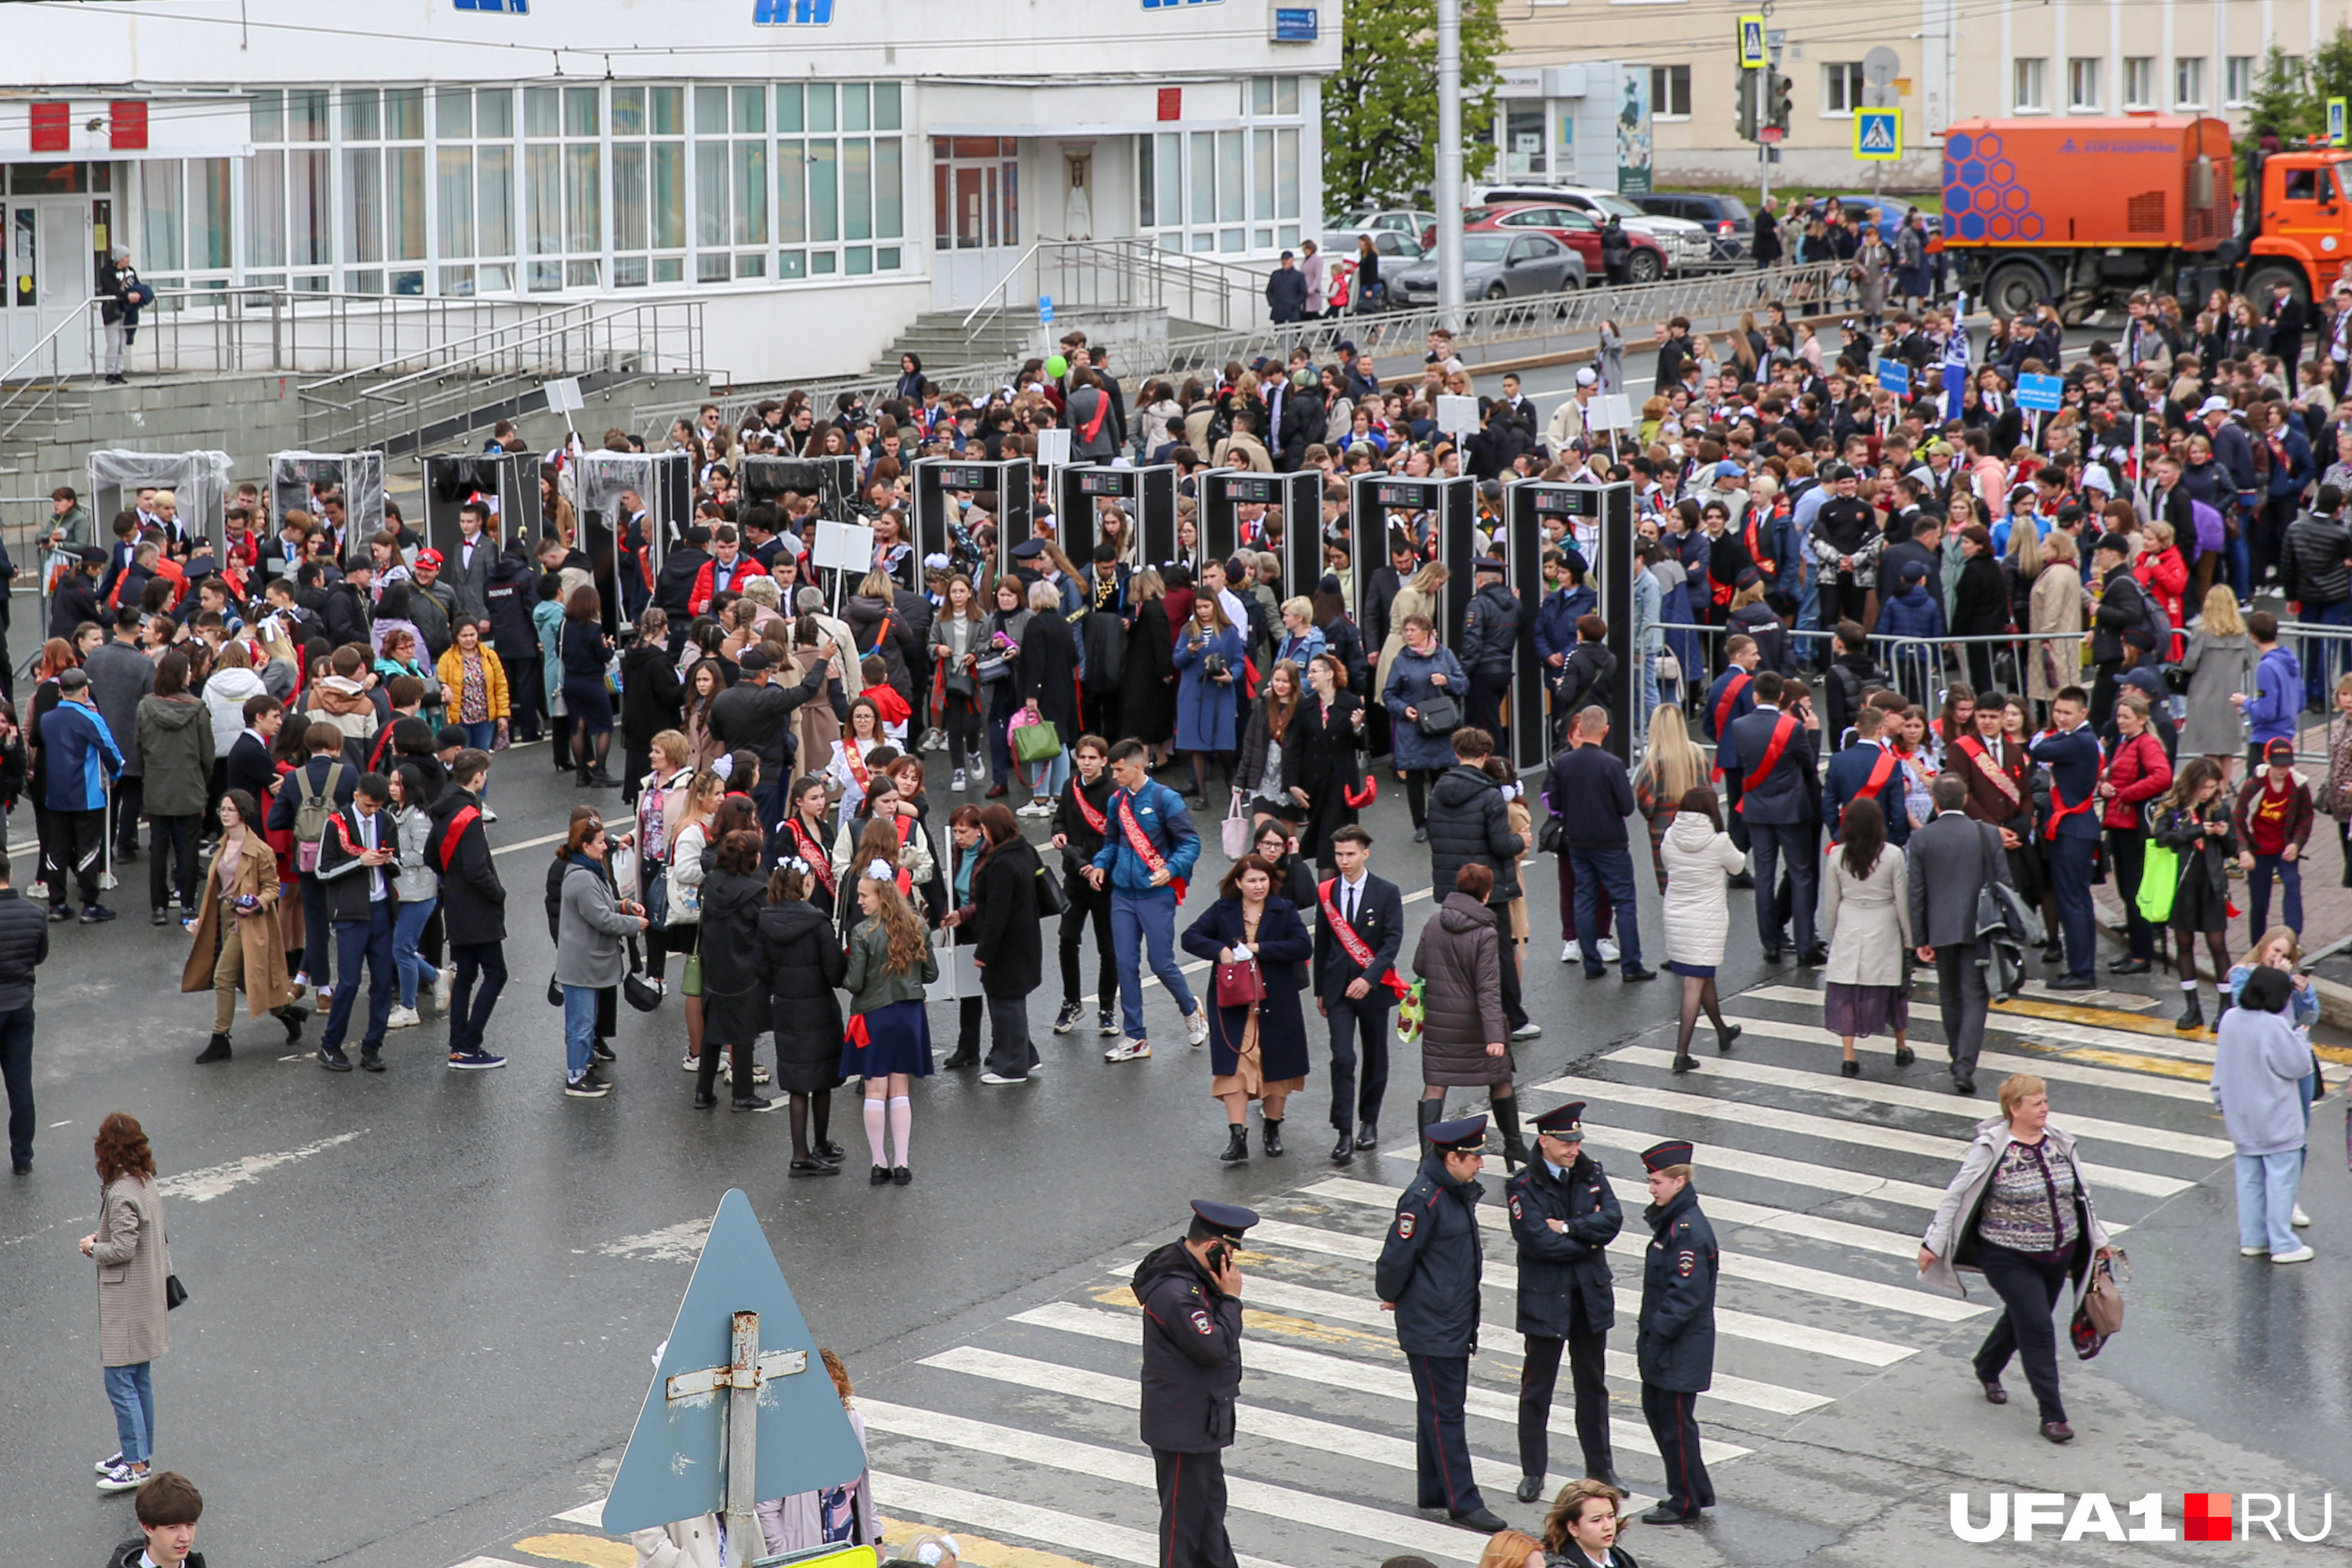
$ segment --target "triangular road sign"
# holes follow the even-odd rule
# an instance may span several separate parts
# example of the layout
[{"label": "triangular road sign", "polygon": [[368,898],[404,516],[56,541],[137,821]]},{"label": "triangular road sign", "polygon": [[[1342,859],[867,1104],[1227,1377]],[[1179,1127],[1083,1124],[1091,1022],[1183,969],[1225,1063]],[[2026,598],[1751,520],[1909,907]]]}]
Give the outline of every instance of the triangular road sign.
[{"label": "triangular road sign", "polygon": [[[758,1312],[762,1377],[757,1395],[757,1497],[770,1500],[853,1482],[866,1464],[864,1453],[822,1361],[816,1345],[744,1192],[730,1189],[720,1203],[604,1509],[604,1528],[622,1533],[723,1510],[726,1505],[725,1430],[731,1391],[692,1392],[708,1384],[693,1375],[730,1364],[735,1313]],[[792,1352],[805,1359],[793,1371]]]}]

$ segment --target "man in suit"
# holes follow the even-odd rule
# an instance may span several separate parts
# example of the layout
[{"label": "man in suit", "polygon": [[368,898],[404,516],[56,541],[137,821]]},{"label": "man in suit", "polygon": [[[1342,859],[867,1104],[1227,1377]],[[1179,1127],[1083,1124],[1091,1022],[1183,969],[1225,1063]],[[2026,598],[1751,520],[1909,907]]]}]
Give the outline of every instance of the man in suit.
[{"label": "man in suit", "polygon": [[1892,752],[1881,739],[1885,710],[1866,703],[1854,717],[1855,743],[1832,757],[1823,777],[1822,820],[1834,837],[1840,833],[1845,808],[1855,799],[1866,795],[1877,800],[1885,815],[1888,841],[1900,847],[1907,841],[1909,833],[1901,770]]},{"label": "man in suit", "polygon": [[320,845],[317,877],[321,887],[341,978],[317,1054],[320,1066],[333,1072],[349,1072],[352,1065],[341,1048],[359,994],[362,963],[368,973],[368,994],[359,1066],[374,1074],[385,1070],[380,1054],[391,1007],[394,974],[392,938],[397,902],[391,867],[397,855],[395,830],[387,811],[391,788],[385,776],[371,772],[361,776],[352,799],[331,817]]},{"label": "man in suit", "polygon": [[2095,735],[2086,723],[2088,698],[2079,686],[2068,686],[2055,694],[2051,708],[2052,729],[2034,738],[2027,749],[2033,761],[2050,769],[2052,817],[2044,826],[2053,886],[2063,937],[2065,972],[2049,984],[2052,990],[2095,989],[2095,931],[2090,889],[2100,829],[2095,794],[2103,762]]},{"label": "man in suit", "polygon": [[[1320,885],[1312,984],[1319,1012],[1328,1019],[1331,1056],[1331,1121],[1338,1134],[1330,1157],[1336,1164],[1376,1147],[1377,1124],[1388,1077],[1389,1013],[1397,996],[1390,985],[1404,928],[1400,889],[1369,871],[1370,834],[1351,824],[1333,832],[1330,849],[1338,876]],[[1361,1033],[1362,1066],[1359,1081],[1357,1038]]]},{"label": "man in suit", "polygon": [[2271,331],[2270,352],[2280,359],[2284,375],[2290,386],[2294,383],[2302,345],[2302,336],[2309,323],[2309,308],[2296,295],[2294,284],[2283,278],[2273,284],[2273,296],[2267,311]]},{"label": "man in suit", "polygon": [[455,596],[458,615],[475,621],[478,626],[487,631],[490,618],[485,592],[499,552],[490,525],[490,512],[487,502],[471,500],[461,506],[458,515],[459,539],[445,559],[441,579]]},{"label": "man in suit", "polygon": [[1937,966],[1939,1004],[1955,1089],[1963,1096],[1975,1093],[1974,1077],[1987,1017],[1989,993],[1976,935],[1979,896],[1990,881],[2010,882],[1998,829],[1966,815],[1969,784],[1958,773],[1944,773],[1931,786],[1936,816],[1910,837],[1906,852],[1908,866],[1911,929],[1918,939],[1917,958]]},{"label": "man in suit", "polygon": [[1736,811],[1746,823],[1755,865],[1754,876],[1758,928],[1766,963],[1779,962],[1787,939],[1775,908],[1779,869],[1785,865],[1790,878],[1796,950],[1802,963],[1822,962],[1814,924],[1818,861],[1811,850],[1812,835],[1806,830],[1812,782],[1817,775],[1819,721],[1807,704],[1803,714],[1782,711],[1783,677],[1766,669],[1753,678],[1757,710],[1731,724],[1729,746],[1744,786]]}]

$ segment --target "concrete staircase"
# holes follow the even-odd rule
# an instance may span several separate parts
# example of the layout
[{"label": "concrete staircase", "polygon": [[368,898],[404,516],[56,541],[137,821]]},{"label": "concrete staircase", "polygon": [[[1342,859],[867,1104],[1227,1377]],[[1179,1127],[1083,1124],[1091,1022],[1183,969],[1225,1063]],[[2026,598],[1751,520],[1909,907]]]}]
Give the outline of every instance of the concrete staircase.
[{"label": "concrete staircase", "polygon": [[925,365],[940,368],[1018,360],[1039,352],[1039,345],[1060,330],[1039,327],[1034,308],[1026,310],[996,310],[974,319],[968,329],[964,310],[925,311],[901,331],[886,355],[873,363],[871,374],[894,378],[900,373],[900,356],[910,353],[918,355]]}]

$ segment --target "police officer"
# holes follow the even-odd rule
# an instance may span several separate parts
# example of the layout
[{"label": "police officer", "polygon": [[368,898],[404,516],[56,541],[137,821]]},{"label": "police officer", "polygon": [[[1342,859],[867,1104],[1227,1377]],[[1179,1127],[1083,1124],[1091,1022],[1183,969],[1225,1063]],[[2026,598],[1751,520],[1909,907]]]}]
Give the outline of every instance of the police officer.
[{"label": "police officer", "polygon": [[1548,1462],[1548,1429],[1552,1396],[1564,1347],[1568,1353],[1574,1393],[1577,1435],[1583,1452],[1583,1475],[1615,1487],[1605,1372],[1606,1332],[1613,1324],[1613,1288],[1606,1247],[1623,1227],[1621,1207],[1601,1167],[1584,1152],[1580,1119],[1585,1102],[1569,1102],[1535,1117],[1539,1158],[1511,1176],[1506,1189],[1511,1230],[1518,1249],[1517,1327],[1526,1341],[1518,1419],[1519,1449],[1523,1477],[1516,1494],[1521,1502],[1535,1501],[1542,1490]]},{"label": "police officer", "polygon": [[1699,1210],[1692,1180],[1692,1143],[1671,1140],[1653,1146],[1643,1153],[1652,1203],[1643,1214],[1654,1233],[1646,1253],[1637,1349],[1643,1412],[1667,1474],[1667,1496],[1642,1518],[1651,1524],[1695,1523],[1716,1499],[1700,1453],[1700,1437],[1694,1412],[1695,1395],[1710,1386],[1715,1337],[1714,1310],[1718,1251],[1709,1223]]},{"label": "police officer", "polygon": [[1487,1533],[1506,1528],[1504,1521],[1486,1507],[1473,1477],[1465,1424],[1469,1361],[1475,1351],[1481,1303],[1482,1247],[1474,1207],[1484,1191],[1479,1183],[1487,1117],[1479,1115],[1430,1125],[1424,1132],[1427,1147],[1417,1176],[1401,1197],[1376,1268],[1376,1289],[1384,1310],[1395,1312],[1399,1344],[1406,1354],[1415,1391],[1418,1507],[1444,1510],[1455,1523]]},{"label": "police officer", "polygon": [[1241,1237],[1260,1217],[1247,1207],[1197,1200],[1187,1236],[1150,1252],[1138,1267],[1131,1286],[1143,1310],[1140,1432],[1154,1456],[1161,1512],[1161,1568],[1237,1568],[1225,1525],[1226,1494],[1221,1451],[1234,1441],[1236,1396],[1242,1377],[1240,1277],[1234,1254]]}]

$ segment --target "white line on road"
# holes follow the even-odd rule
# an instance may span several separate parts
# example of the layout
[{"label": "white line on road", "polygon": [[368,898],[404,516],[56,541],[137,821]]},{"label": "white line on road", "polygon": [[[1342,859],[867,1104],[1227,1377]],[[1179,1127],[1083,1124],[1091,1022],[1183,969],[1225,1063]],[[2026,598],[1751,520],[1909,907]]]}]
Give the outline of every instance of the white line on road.
[{"label": "white line on road", "polygon": [[[902,1512],[943,1524],[1010,1535],[1044,1543],[1085,1559],[1105,1559],[1154,1568],[1163,1561],[1160,1546],[1152,1534],[1106,1521],[973,1492],[879,1469],[871,1474],[874,1487],[894,1514]],[[1246,1554],[1235,1554],[1240,1568],[1282,1568],[1282,1564]]]},{"label": "white line on road", "polygon": [[157,1183],[157,1193],[198,1203],[207,1202],[257,1179],[270,1171],[357,1139],[367,1130],[361,1129],[280,1152],[248,1156],[226,1163],[166,1176]]}]

